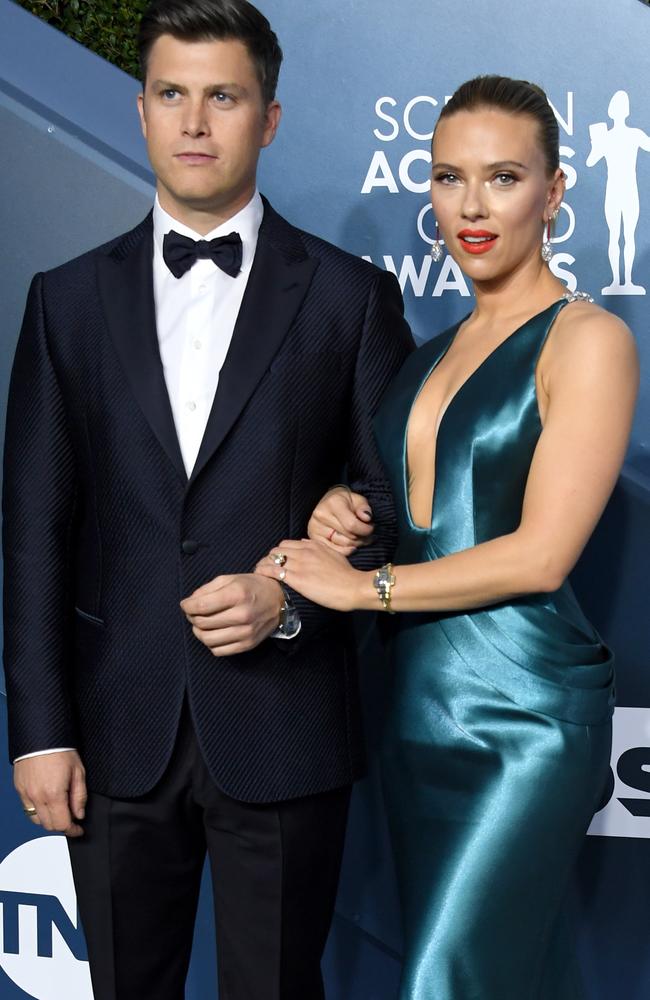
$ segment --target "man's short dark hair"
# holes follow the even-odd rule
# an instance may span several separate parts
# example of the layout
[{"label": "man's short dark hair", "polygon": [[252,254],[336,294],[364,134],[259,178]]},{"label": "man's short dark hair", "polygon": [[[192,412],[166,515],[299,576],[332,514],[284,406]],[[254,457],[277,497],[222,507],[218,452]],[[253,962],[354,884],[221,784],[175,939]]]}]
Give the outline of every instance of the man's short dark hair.
[{"label": "man's short dark hair", "polygon": [[277,37],[265,16],[247,0],[154,0],[143,14],[138,35],[138,47],[142,80],[146,81],[148,59],[152,46],[159,37],[166,35],[185,41],[238,40],[246,46],[254,64],[260,84],[265,105],[274,100],[283,56]]}]

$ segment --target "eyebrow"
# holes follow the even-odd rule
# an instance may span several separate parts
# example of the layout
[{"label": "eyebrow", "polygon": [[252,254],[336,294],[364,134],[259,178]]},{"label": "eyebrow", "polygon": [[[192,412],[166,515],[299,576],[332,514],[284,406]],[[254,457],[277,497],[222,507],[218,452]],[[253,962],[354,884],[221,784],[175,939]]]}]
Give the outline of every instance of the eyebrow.
[{"label": "eyebrow", "polygon": [[490,164],[487,167],[488,170],[495,170],[513,167],[527,171],[530,169],[526,165],[518,161],[505,160]]},{"label": "eyebrow", "polygon": [[[204,94],[211,94],[217,92],[234,92],[240,95],[247,95],[248,91],[242,86],[232,81],[227,83],[219,83],[211,84],[203,88]],[[187,87],[169,80],[157,79],[152,85],[155,89],[174,90],[180,93],[187,93]]]}]

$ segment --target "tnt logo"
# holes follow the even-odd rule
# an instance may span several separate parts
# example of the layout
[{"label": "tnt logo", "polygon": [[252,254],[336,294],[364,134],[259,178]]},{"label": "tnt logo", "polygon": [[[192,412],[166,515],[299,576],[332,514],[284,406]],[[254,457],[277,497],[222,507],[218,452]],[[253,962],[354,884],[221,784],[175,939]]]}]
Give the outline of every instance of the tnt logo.
[{"label": "tnt logo", "polygon": [[35,839],[24,844],[8,855],[0,865],[0,965],[9,978],[21,989],[36,1000],[93,1000],[93,996],[85,943],[78,918],[76,898],[69,859],[64,837],[53,836]]},{"label": "tnt logo", "polygon": [[650,709],[640,708],[616,708],[613,723],[612,767],[605,802],[592,821],[588,833],[594,835],[621,837],[650,838]]}]

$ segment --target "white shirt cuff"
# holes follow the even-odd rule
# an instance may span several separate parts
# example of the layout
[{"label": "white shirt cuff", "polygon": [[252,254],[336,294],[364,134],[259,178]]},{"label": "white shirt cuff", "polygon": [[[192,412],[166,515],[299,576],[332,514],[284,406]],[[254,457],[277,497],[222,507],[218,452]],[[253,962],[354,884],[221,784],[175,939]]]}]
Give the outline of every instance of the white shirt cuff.
[{"label": "white shirt cuff", "polygon": [[13,762],[14,764],[19,761],[40,756],[43,756],[55,753],[74,751],[77,748],[66,747],[61,748],[55,748],[31,753],[15,758]]}]

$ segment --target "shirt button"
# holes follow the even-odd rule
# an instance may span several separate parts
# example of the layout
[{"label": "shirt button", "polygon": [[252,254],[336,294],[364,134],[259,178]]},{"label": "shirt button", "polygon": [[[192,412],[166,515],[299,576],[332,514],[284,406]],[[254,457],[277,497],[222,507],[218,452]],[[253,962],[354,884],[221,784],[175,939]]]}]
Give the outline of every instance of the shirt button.
[{"label": "shirt button", "polygon": [[200,544],[196,541],[191,539],[187,539],[182,541],[181,547],[184,554],[189,555],[194,555],[198,550]]},{"label": "shirt button", "polygon": [[194,412],[196,410],[197,406],[195,402],[191,401],[190,401],[186,403],[186,410],[190,412]]},{"label": "shirt button", "polygon": [[202,293],[206,291],[206,285],[204,284],[202,284],[198,286],[198,290]]},{"label": "shirt button", "polygon": [[194,347],[197,351],[202,349],[202,342],[198,339],[194,341],[193,345]]}]

